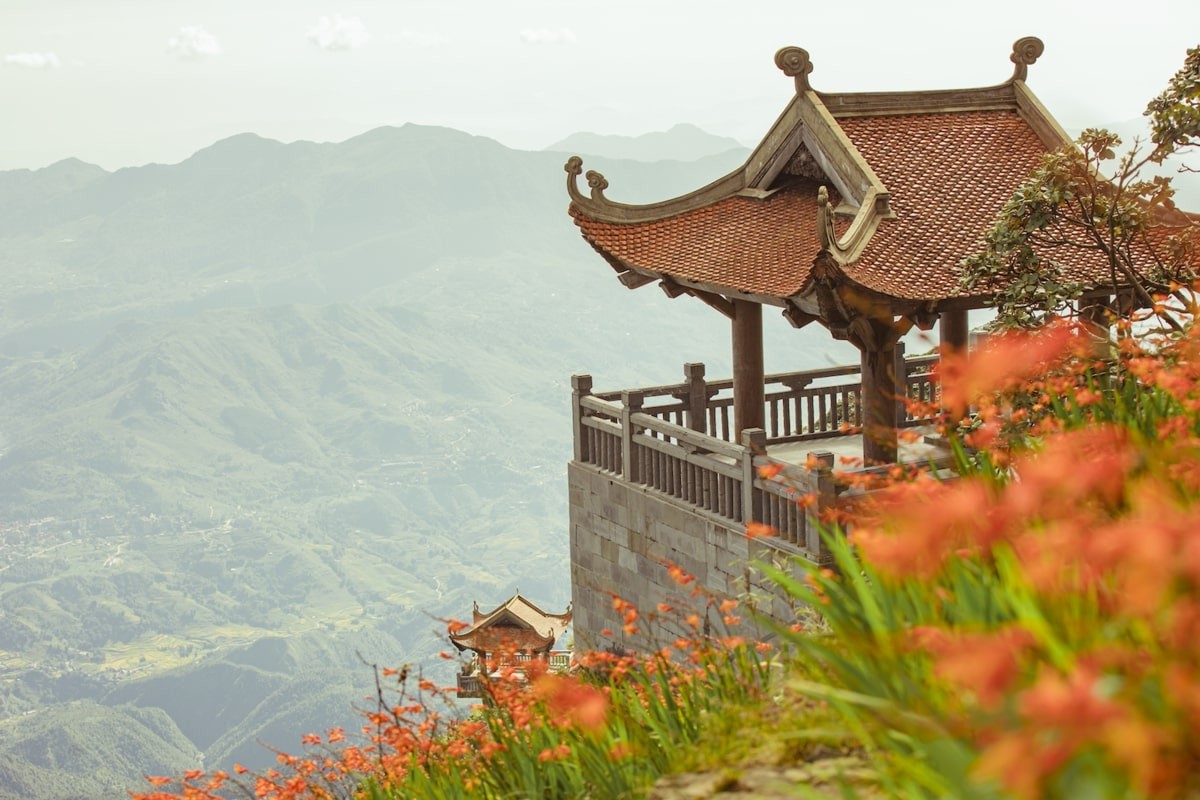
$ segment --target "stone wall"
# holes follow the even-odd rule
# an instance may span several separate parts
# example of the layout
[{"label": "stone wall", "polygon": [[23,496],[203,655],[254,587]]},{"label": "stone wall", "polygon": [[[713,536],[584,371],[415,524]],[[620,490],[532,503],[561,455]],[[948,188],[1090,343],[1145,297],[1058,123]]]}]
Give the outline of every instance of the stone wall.
[{"label": "stone wall", "polygon": [[[745,595],[749,561],[770,559],[779,552],[765,540],[747,540],[740,526],[680,502],[654,490],[625,482],[619,475],[573,461],[568,466],[570,513],[570,545],[574,632],[577,650],[593,650],[617,646],[641,649],[660,646],[681,632],[679,625],[666,622],[661,626],[646,619],[662,601],[677,606],[689,598],[691,586],[684,588],[671,579],[663,562],[671,562],[697,578],[695,583],[718,595],[733,597]],[[613,608],[613,594],[634,604],[643,614],[641,635],[631,638],[622,635],[622,618]],[[776,602],[776,615],[786,614],[786,609]],[[609,637],[600,633],[607,629],[614,633]]]}]

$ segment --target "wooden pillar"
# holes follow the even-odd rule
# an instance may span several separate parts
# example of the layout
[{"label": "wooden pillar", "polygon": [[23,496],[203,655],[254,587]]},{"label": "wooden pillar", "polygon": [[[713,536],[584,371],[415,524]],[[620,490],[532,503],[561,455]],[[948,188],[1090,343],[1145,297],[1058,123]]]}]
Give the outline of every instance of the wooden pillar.
[{"label": "wooden pillar", "polygon": [[733,299],[732,342],[734,409],[734,441],[739,441],[742,432],[748,429],[765,427],[764,400],[764,375],[762,321],[762,308],[760,304],[743,300]]},{"label": "wooden pillar", "polygon": [[707,433],[707,414],[708,392],[705,377],[705,364],[697,362],[688,362],[683,365],[685,380],[687,387],[687,424],[690,429],[703,433]]},{"label": "wooden pillar", "polygon": [[809,506],[805,512],[805,535],[804,546],[811,559],[821,564],[833,563],[832,555],[821,539],[822,514],[832,509],[836,502],[836,491],[832,473],[835,461],[835,455],[829,451],[810,451],[808,455],[813,489],[817,502]]},{"label": "wooden pillar", "polygon": [[863,456],[868,465],[876,463],[895,463],[898,449],[896,404],[897,386],[895,371],[895,338],[889,336],[861,348],[861,365],[863,416],[864,421]]},{"label": "wooden pillar", "polygon": [[[939,329],[940,353],[943,358],[948,356],[962,358],[968,356],[969,344],[969,332],[968,313],[965,309],[960,311],[944,311],[939,314]],[[961,420],[961,415],[947,414],[946,423],[951,427],[955,427]]]},{"label": "wooden pillar", "polygon": [[621,393],[622,408],[621,413],[621,458],[622,474],[626,481],[637,483],[641,478],[633,447],[633,438],[635,427],[632,421],[632,415],[641,413],[644,400],[643,394],[639,392],[626,390]]},{"label": "wooden pillar", "polygon": [[953,352],[965,354],[968,348],[969,330],[968,313],[965,309],[960,311],[944,311],[939,314],[939,336],[942,354],[945,355]]},{"label": "wooden pillar", "polygon": [[902,341],[897,341],[893,353],[893,373],[894,377],[896,414],[895,419],[897,427],[907,419],[908,413],[908,365],[906,361],[906,344]]},{"label": "wooden pillar", "polygon": [[1079,316],[1081,324],[1093,335],[1094,339],[1092,350],[1095,358],[1103,359],[1111,356],[1110,349],[1111,323],[1110,298],[1106,296],[1093,298],[1081,308]]},{"label": "wooden pillar", "polygon": [[593,384],[593,376],[586,374],[576,374],[571,376],[572,390],[572,407],[574,446],[573,456],[575,461],[579,463],[587,463],[592,455],[587,446],[586,431],[582,421],[586,414],[581,405],[581,399],[592,394]]},{"label": "wooden pillar", "polygon": [[741,522],[762,522],[762,491],[755,488],[757,474],[754,457],[765,455],[767,443],[765,430],[759,428],[743,429],[740,435],[740,442],[745,448],[742,461],[742,491]]}]

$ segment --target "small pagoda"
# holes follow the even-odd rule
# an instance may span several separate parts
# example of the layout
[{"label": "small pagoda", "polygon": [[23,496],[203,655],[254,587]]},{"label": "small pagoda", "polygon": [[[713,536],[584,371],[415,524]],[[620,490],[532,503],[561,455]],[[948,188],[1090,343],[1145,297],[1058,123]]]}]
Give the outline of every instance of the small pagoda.
[{"label": "small pagoda", "polygon": [[[938,330],[943,352],[967,349],[968,311],[988,305],[990,288],[966,289],[960,280],[962,260],[979,250],[1000,209],[1049,152],[1072,141],[1026,85],[1027,71],[1044,52],[1041,40],[1029,36],[1014,43],[1010,78],[984,88],[825,94],[809,84],[813,66],[807,50],[790,46],[777,51],[775,63],[794,83],[794,95],[742,167],[689,194],[640,206],[610,200],[608,180],[575,156],[566,161],[569,214],[585,239],[630,290],[656,283],[670,299],[689,295],[711,307],[731,329],[733,379],[710,381],[701,364],[685,364],[682,383],[598,393],[589,374],[573,376],[574,457],[569,467],[573,597],[577,641],[589,647],[612,645],[599,631],[621,629],[608,601],[614,593],[645,608],[663,599],[662,562],[677,564],[718,593],[735,595],[742,564],[764,545],[819,561],[826,559],[812,515],[837,500],[829,466],[852,447],[865,466],[939,458],[935,440],[899,436],[899,430],[929,422],[913,417],[905,398],[936,401],[937,389],[928,372],[935,357],[905,359],[902,336],[913,328]],[[764,307],[777,308],[795,328],[817,323],[860,350],[859,364],[831,369],[764,375],[762,317]],[[1109,266],[1100,253],[1077,247],[1064,265],[1067,279],[1093,288],[1082,299],[1086,312],[1099,321],[1115,301]],[[744,532],[751,521],[772,526],[779,536],[748,543]],[[786,489],[755,470],[769,464],[784,472]],[[808,508],[797,507],[796,493],[817,498]]]},{"label": "small pagoda", "polygon": [[458,696],[463,697],[483,697],[483,681],[488,677],[494,677],[507,667],[535,660],[545,661],[551,670],[564,670],[569,667],[571,652],[566,649],[554,649],[571,625],[572,613],[570,606],[563,614],[551,614],[542,610],[518,592],[509,599],[489,612],[481,612],[478,603],[474,603],[472,623],[450,634],[451,643],[461,652],[469,651],[473,656],[464,666],[458,677]]}]

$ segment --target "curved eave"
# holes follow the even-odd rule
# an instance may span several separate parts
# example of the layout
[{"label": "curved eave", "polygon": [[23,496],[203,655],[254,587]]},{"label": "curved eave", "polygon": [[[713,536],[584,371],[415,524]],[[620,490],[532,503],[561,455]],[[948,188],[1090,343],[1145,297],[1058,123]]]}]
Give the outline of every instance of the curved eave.
[{"label": "curved eave", "polygon": [[814,256],[822,249],[818,229],[819,185],[811,178],[791,177],[766,197],[733,196],[666,219],[641,222],[612,222],[595,219],[573,202],[569,210],[585,240],[619,272],[622,284],[633,289],[660,279],[668,296],[703,293],[779,306],[805,286]]},{"label": "curved eave", "polygon": [[521,648],[535,651],[549,648],[553,646],[555,638],[526,629],[520,629],[516,635],[502,633],[495,628],[484,628],[469,634],[453,635],[449,637],[451,642],[459,651],[470,650],[476,651],[492,649],[500,645],[508,644],[521,646]]}]

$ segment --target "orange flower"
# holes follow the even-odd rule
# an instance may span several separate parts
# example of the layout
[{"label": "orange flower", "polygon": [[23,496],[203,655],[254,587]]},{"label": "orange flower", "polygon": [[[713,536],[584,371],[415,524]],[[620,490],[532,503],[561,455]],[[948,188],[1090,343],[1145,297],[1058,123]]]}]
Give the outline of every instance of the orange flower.
[{"label": "orange flower", "polygon": [[1073,326],[1058,323],[1031,333],[1015,332],[991,339],[968,358],[961,353],[953,352],[945,354],[937,369],[937,376],[941,384],[941,396],[944,407],[954,416],[962,416],[970,404],[979,396],[1003,389],[1042,370],[1050,363],[1064,355],[1075,338]]},{"label": "orange flower", "polygon": [[746,522],[745,536],[750,539],[777,537],[779,532],[772,526],[757,522]]},{"label": "orange flower", "polygon": [[994,707],[1013,685],[1019,674],[1021,657],[1035,643],[1032,634],[1023,628],[1010,627],[988,633],[968,634],[923,627],[912,630],[913,640],[919,647],[934,655],[934,673],[956,686],[973,691],[982,707]]},{"label": "orange flower", "polygon": [[541,751],[538,756],[538,762],[544,762],[562,760],[566,758],[570,755],[570,747],[565,744],[561,744],[552,749],[548,748]]},{"label": "orange flower", "polygon": [[556,716],[556,722],[563,727],[577,726],[586,730],[595,731],[603,728],[607,717],[609,701],[605,693],[596,687],[583,683],[576,679],[547,673],[539,678],[534,685],[536,695],[545,702],[549,711]]},{"label": "orange flower", "polygon": [[619,741],[612,746],[607,753],[610,760],[616,761],[631,757],[634,753],[632,746],[628,743],[623,741]]},{"label": "orange flower", "polygon": [[672,563],[666,562],[669,577],[681,586],[686,586],[695,580],[695,576],[687,573],[680,567]]},{"label": "orange flower", "polygon": [[764,480],[771,480],[781,473],[785,467],[782,463],[773,462],[757,467],[757,471],[760,478]]}]

